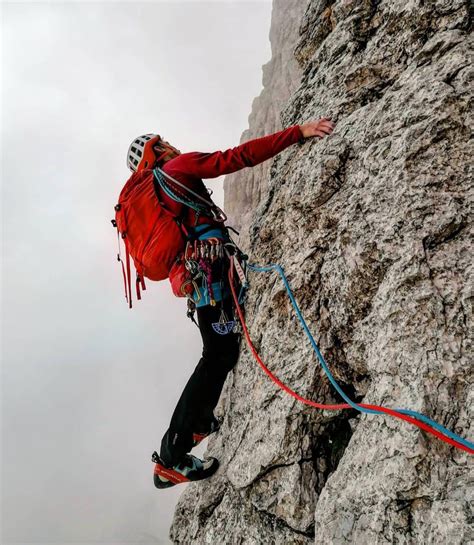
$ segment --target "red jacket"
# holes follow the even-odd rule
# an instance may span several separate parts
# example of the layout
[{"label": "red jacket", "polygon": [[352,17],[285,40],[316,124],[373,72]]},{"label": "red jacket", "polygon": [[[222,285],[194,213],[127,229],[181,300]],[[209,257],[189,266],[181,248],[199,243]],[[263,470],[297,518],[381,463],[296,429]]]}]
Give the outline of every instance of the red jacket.
[{"label": "red jacket", "polygon": [[[162,170],[183,184],[206,197],[207,195],[202,178],[213,178],[232,173],[247,167],[252,167],[276,155],[291,145],[305,140],[298,124],[288,128],[270,135],[248,141],[236,147],[223,151],[218,151],[210,153],[192,152],[182,154],[168,161],[162,166]],[[166,207],[176,215],[186,214],[184,221],[185,225],[195,226],[195,212],[187,207],[183,210],[184,205],[178,203],[170,198],[160,188],[160,197]],[[210,223],[210,219],[201,215],[198,219],[197,224]],[[167,183],[174,189],[173,183],[166,179]]]}]

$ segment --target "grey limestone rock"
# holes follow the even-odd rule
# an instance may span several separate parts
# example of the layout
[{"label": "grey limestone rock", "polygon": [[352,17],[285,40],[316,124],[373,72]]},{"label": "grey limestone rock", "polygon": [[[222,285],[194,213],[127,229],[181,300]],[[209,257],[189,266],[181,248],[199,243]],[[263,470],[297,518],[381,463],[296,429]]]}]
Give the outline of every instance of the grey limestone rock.
[{"label": "grey limestone rock", "polygon": [[[284,151],[259,170],[226,179],[226,197],[234,217],[241,218],[241,245],[255,264],[281,263],[309,326],[333,374],[346,393],[359,402],[418,410],[466,438],[473,439],[472,308],[472,40],[469,2],[460,0],[310,0],[302,11],[300,2],[275,1],[272,28],[274,60],[266,67],[264,99],[254,101],[250,127],[242,139],[278,130],[272,92],[285,86],[293,91],[278,103],[282,127],[330,114],[338,125],[331,138],[307,140]],[[171,533],[174,544],[407,544],[473,544],[473,457],[404,422],[387,416],[360,414],[354,410],[322,411],[305,406],[277,388],[259,368],[243,342],[240,361],[228,378],[218,410],[224,421],[220,432],[209,440],[208,452],[222,461],[220,471],[210,480],[188,486],[178,504]],[[301,395],[321,403],[340,403],[340,398],[330,386],[297,320],[277,273],[253,273],[245,315],[255,345],[272,372]],[[292,51],[301,71],[278,72],[279,46],[287,39],[293,42]],[[241,200],[240,183],[245,178],[245,190]],[[297,73],[299,80],[286,83]]]},{"label": "grey limestone rock", "polygon": [[[263,66],[263,89],[260,95],[254,99],[249,117],[249,128],[241,135],[241,143],[282,129],[280,114],[287,101],[300,82],[302,72],[294,55],[294,50],[298,37],[298,27],[309,0],[273,0],[270,36],[272,59]],[[271,160],[251,168],[247,168],[224,179],[225,209],[230,224],[238,230],[242,229],[240,244],[249,245],[248,228],[255,214],[255,208],[267,191]]]}]

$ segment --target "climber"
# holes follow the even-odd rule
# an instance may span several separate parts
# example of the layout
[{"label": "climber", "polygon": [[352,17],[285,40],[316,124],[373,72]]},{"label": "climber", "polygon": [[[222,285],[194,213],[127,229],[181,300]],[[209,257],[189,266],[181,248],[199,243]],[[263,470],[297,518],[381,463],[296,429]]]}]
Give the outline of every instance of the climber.
[{"label": "climber", "polygon": [[[185,230],[187,241],[185,251],[179,254],[169,272],[169,279],[175,295],[188,297],[188,307],[197,312],[198,324],[203,344],[202,357],[186,385],[174,410],[169,427],[162,439],[160,453],[154,452],[151,459],[155,463],[154,481],[156,488],[167,488],[179,483],[204,479],[214,474],[220,463],[214,458],[202,460],[188,452],[206,437],[219,429],[220,424],[213,412],[217,404],[227,375],[238,359],[241,335],[236,324],[236,314],[227,279],[228,260],[224,258],[223,246],[230,240],[227,228],[214,211],[218,208],[212,203],[207,207],[202,203],[210,201],[210,196],[202,181],[203,178],[213,178],[257,165],[279,153],[292,144],[301,143],[308,137],[324,137],[332,133],[334,124],[329,117],[299,125],[295,125],[279,132],[249,141],[223,152],[204,153],[198,152],[183,153],[156,134],[149,134],[135,139],[129,148],[127,162],[133,176],[154,176],[153,183],[155,194],[161,206],[169,211]],[[137,278],[137,290],[141,279]]]}]

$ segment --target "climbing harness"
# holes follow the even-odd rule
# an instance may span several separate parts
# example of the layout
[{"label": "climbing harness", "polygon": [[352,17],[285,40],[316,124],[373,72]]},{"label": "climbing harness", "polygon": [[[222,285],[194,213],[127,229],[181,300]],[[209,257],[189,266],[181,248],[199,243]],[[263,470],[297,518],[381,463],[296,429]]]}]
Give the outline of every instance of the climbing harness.
[{"label": "climbing harness", "polygon": [[283,390],[302,403],[324,410],[336,410],[353,408],[361,412],[376,414],[385,413],[400,419],[407,421],[425,431],[434,435],[443,441],[474,455],[474,444],[454,433],[422,414],[415,411],[403,409],[391,409],[381,406],[355,403],[345,394],[336,381],[330,371],[327,364],[310,332],[293,295],[288,282],[280,265],[274,264],[264,267],[248,264],[248,269],[258,272],[277,271],[282,279],[294,309],[305,332],[308,337],[322,367],[334,388],[347,403],[327,405],[315,402],[299,395],[276,377],[263,362],[257,352],[251,340],[237,296],[234,283],[234,267],[237,272],[238,268],[233,266],[235,261],[229,257],[230,266],[228,272],[229,283],[239,319],[249,347],[255,358],[265,373]]},{"label": "climbing harness", "polygon": [[[184,266],[191,276],[180,287],[181,294],[187,297],[187,315],[198,328],[199,326],[194,317],[196,306],[201,300],[201,294],[198,283],[201,282],[204,293],[208,295],[210,306],[216,306],[217,302],[213,286],[213,275],[214,265],[218,262],[224,263],[225,257],[231,255],[242,285],[238,300],[242,304],[248,284],[246,276],[245,266],[239,262],[239,257],[243,261],[248,258],[240,250],[230,236],[229,228],[238,233],[234,228],[223,225],[227,218],[224,212],[211,201],[203,197],[157,167],[153,171],[155,179],[158,185],[169,198],[194,210],[197,218],[200,214],[208,214],[213,220],[222,224],[220,228],[224,232],[225,240],[212,236],[204,240],[198,239],[207,229],[201,230],[188,237],[183,255]],[[224,310],[222,300],[219,321],[211,324],[214,331],[222,336],[232,332],[241,333],[242,329],[237,320],[230,320]],[[189,284],[193,285],[197,301],[185,290]],[[223,297],[224,283],[222,277],[219,283],[222,299]]]}]

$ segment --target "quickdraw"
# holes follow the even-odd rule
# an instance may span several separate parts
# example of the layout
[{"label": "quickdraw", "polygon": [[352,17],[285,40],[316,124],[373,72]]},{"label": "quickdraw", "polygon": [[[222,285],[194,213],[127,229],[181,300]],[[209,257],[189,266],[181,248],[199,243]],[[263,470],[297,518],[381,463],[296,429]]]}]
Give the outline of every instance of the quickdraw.
[{"label": "quickdraw", "polygon": [[211,306],[216,306],[216,301],[214,297],[214,293],[212,283],[213,278],[212,277],[212,268],[210,263],[208,259],[204,257],[200,257],[198,264],[199,268],[203,276],[203,283],[207,289],[209,294],[209,302]]},{"label": "quickdraw", "polygon": [[192,283],[199,302],[201,298],[199,289],[195,280],[200,277],[203,279],[203,283],[209,292],[210,304],[215,307],[216,303],[214,296],[212,284],[213,280],[212,273],[212,265],[219,259],[223,257],[224,253],[223,241],[215,237],[210,237],[209,239],[203,240],[196,240],[187,242],[184,254],[184,260],[186,269],[190,272],[193,277],[192,280],[187,280],[181,287],[181,293],[186,296],[185,287],[190,283]]},{"label": "quickdraw", "polygon": [[[212,285],[212,264],[217,260],[227,257],[232,260],[239,273],[239,277],[242,284],[239,296],[239,301],[242,305],[249,285],[247,278],[246,257],[232,240],[227,231],[227,241],[213,237],[203,241],[188,242],[184,255],[186,268],[193,274],[193,279],[184,283],[182,287],[182,294],[188,296],[188,305],[187,316],[199,327],[194,318],[196,303],[201,300],[200,292],[195,281],[201,277],[203,286],[208,291],[211,305],[216,307]],[[214,331],[222,336],[231,333],[242,333],[243,329],[237,318],[230,320],[221,305],[219,321],[211,324]],[[186,294],[184,288],[190,282],[194,284],[195,292],[199,298],[195,303],[191,295]]]},{"label": "quickdraw", "polygon": [[205,240],[195,240],[194,242],[188,241],[185,249],[184,256],[186,261],[190,261],[197,262],[200,258],[209,259],[212,263],[224,257],[224,241],[215,237],[211,237]]}]

